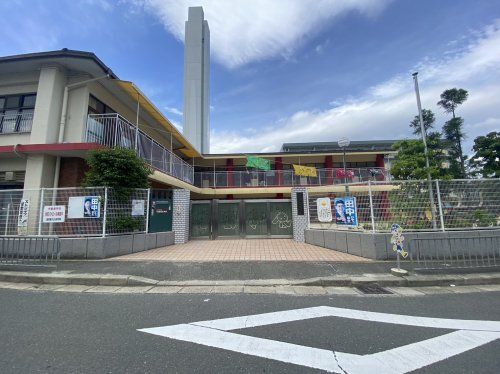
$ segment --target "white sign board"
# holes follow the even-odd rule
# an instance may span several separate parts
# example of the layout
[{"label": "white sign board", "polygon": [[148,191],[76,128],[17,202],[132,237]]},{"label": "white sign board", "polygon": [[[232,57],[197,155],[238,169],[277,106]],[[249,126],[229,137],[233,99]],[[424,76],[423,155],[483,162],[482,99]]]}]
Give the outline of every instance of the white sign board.
[{"label": "white sign board", "polygon": [[144,216],[145,212],[145,201],[143,200],[132,200],[132,208],[131,215],[134,216]]},{"label": "white sign board", "polygon": [[18,222],[17,226],[20,227],[27,227],[28,222],[29,210],[30,203],[29,199],[22,199],[19,206],[18,218]]},{"label": "white sign board", "polygon": [[68,219],[79,218],[100,218],[100,203],[101,199],[100,196],[80,196],[76,197],[70,197],[68,203]]},{"label": "white sign board", "polygon": [[330,198],[326,197],[324,198],[318,198],[317,201],[317,210],[318,220],[321,222],[332,222],[333,219],[331,206],[331,202]]},{"label": "white sign board", "polygon": [[65,206],[59,205],[61,206],[44,206],[43,213],[43,222],[46,223],[54,223],[65,222]]}]

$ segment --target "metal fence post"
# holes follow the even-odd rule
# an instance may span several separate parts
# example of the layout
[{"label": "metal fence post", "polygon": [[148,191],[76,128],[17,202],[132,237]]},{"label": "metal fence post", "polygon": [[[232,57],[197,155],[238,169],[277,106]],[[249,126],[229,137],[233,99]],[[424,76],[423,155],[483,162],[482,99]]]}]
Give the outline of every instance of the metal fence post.
[{"label": "metal fence post", "polygon": [[149,227],[149,221],[150,203],[151,190],[149,187],[147,190],[147,196],[146,213],[146,220],[145,233],[148,233]]},{"label": "metal fence post", "polygon": [[38,234],[40,237],[42,230],[43,212],[43,208],[44,196],[45,188],[42,188],[41,191],[40,197],[39,212],[38,230]]},{"label": "metal fence post", "polygon": [[439,182],[440,181],[436,180],[436,190],[438,201],[439,215],[440,217],[441,231],[445,231],[444,217],[443,214],[442,204],[440,192]]},{"label": "metal fence post", "polygon": [[368,181],[369,200],[370,206],[370,212],[372,228],[372,233],[375,233],[375,222],[374,213],[373,202],[371,186],[371,181]]},{"label": "metal fence post", "polygon": [[102,233],[102,237],[105,237],[106,235],[106,229],[107,213],[108,195],[108,189],[109,188],[105,187],[104,207],[103,216]]}]

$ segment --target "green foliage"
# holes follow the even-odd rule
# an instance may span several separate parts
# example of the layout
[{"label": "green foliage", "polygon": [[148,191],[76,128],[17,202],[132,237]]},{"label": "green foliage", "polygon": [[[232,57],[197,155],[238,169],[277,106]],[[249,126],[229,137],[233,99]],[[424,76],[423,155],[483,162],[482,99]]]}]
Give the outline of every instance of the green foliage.
[{"label": "green foliage", "polygon": [[449,155],[450,171],[454,178],[460,179],[461,178],[466,178],[465,165],[465,157],[462,150],[462,141],[465,137],[463,130],[463,119],[460,117],[455,117],[444,123],[443,130],[446,147]]},{"label": "green foliage", "polygon": [[105,149],[92,151],[87,162],[90,168],[85,177],[84,186],[88,187],[99,186],[104,186],[113,188],[117,196],[124,200],[128,199],[132,190],[136,188],[149,188],[148,176],[152,174],[152,170],[142,159],[138,158],[134,151],[117,147],[116,149]]},{"label": "green foliage", "polygon": [[467,100],[468,96],[468,90],[453,88],[444,91],[441,95],[441,100],[436,104],[443,108],[448,113],[452,113],[452,119],[446,122],[443,128],[443,133],[448,145],[450,164],[450,171],[454,178],[464,178],[467,176],[465,168],[465,161],[466,157],[463,153],[462,146],[462,142],[465,137],[463,130],[463,118],[455,116],[455,111],[457,107]]},{"label": "green foliage", "polygon": [[468,91],[463,89],[451,88],[453,89],[448,89],[444,91],[441,95],[441,100],[436,104],[441,107],[448,113],[452,113],[455,118],[455,111],[456,107],[466,101],[468,97]]},{"label": "green foliage", "polygon": [[499,178],[500,176],[500,132],[491,132],[484,136],[480,136],[475,139],[473,149],[475,153],[469,162],[469,164],[474,170],[473,174],[488,178],[488,177]]},{"label": "green foliage", "polygon": [[[391,173],[396,179],[403,180],[427,179],[427,170],[423,142],[419,140],[404,140],[398,142],[393,145],[393,149],[398,150],[398,156],[391,168]],[[440,143],[439,133],[430,133],[428,140],[429,163],[431,178],[436,179],[444,179],[449,178],[446,169],[442,167],[443,154]]]},{"label": "green foliage", "polygon": [[144,222],[142,218],[135,217],[129,216],[120,216],[116,217],[110,218],[107,221],[107,231],[115,233],[121,233],[138,231],[143,229]]},{"label": "green foliage", "polygon": [[[422,110],[422,115],[424,128],[426,135],[428,134],[430,129],[432,129],[435,122],[435,116],[434,114],[431,110],[425,109]],[[419,117],[417,114],[411,122],[410,121],[410,126],[413,130],[414,135],[421,135],[421,127]]]}]

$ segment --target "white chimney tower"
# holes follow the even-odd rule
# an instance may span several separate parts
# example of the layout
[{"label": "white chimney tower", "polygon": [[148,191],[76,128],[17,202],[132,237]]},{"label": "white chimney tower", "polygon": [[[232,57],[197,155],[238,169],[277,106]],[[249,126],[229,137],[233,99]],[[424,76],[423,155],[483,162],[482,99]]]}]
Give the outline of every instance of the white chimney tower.
[{"label": "white chimney tower", "polygon": [[210,47],[210,33],[208,23],[204,18],[203,7],[189,7],[188,14],[188,21],[185,22],[185,42],[184,65],[184,103],[183,134],[196,149],[203,154],[210,153],[210,135],[209,114],[210,110],[209,101]]}]

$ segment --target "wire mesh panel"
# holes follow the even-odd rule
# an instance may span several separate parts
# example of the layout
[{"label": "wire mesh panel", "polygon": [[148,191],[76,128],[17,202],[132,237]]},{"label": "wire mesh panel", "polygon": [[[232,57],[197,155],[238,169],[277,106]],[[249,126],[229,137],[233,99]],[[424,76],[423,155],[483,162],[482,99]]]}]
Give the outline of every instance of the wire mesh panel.
[{"label": "wire mesh panel", "polygon": [[149,196],[149,189],[132,189],[116,191],[110,188],[98,187],[82,188],[46,188],[34,190],[6,190],[0,191],[0,235],[4,236],[13,235],[28,235],[69,237],[90,236],[100,236],[147,231]]},{"label": "wire mesh panel", "polygon": [[438,182],[442,207],[443,219],[445,228],[450,229],[456,229],[473,227],[476,228],[483,228],[499,226],[500,212],[500,180],[496,179],[484,179],[480,180],[462,180],[440,181]]},{"label": "wire mesh panel", "polygon": [[107,199],[106,220],[106,235],[112,235],[147,231],[147,222],[148,216],[147,214],[149,202],[149,189],[136,189],[125,191],[117,191],[112,189],[108,189]]},{"label": "wire mesh panel", "polygon": [[[367,183],[349,184],[349,195],[356,197],[358,218],[360,229],[382,232],[388,232],[393,223],[397,223],[406,231],[452,230],[489,228],[500,227],[500,179],[484,179],[482,180],[472,180],[426,181],[375,181]],[[330,197],[334,212],[333,202],[335,198],[347,196],[347,191],[339,191],[328,193],[309,193],[310,220],[312,227],[327,228],[336,228],[335,223],[321,223],[318,218],[316,200],[321,197]]]},{"label": "wire mesh panel", "polygon": [[40,198],[41,190],[37,189],[25,190],[0,190],[0,235],[34,235],[38,234],[38,227]]},{"label": "wire mesh panel", "polygon": [[106,202],[105,198],[106,193],[104,187],[81,188],[78,187],[74,188],[42,189],[41,193],[42,201],[40,206],[41,212],[39,222],[38,235],[56,235],[64,237],[73,236],[99,236],[103,234],[103,227],[105,207]]}]

